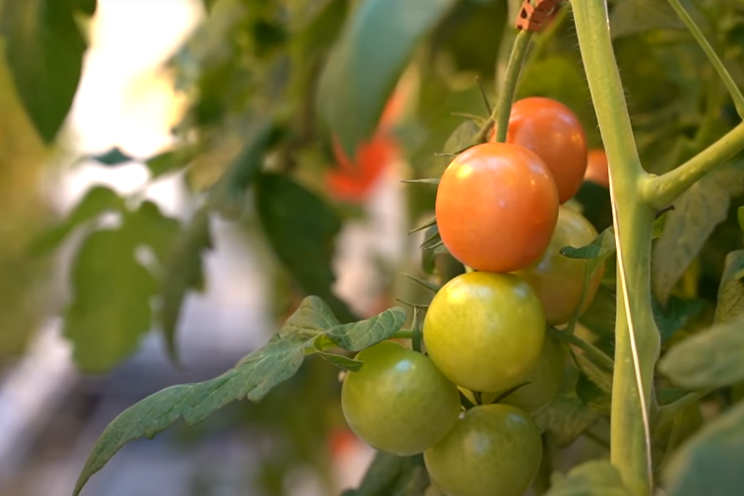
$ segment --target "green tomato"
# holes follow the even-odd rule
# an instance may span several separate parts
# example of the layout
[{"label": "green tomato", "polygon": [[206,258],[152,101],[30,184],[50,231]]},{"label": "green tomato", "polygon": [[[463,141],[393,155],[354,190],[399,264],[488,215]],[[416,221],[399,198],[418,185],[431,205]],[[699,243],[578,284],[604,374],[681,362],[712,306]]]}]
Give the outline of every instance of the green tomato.
[{"label": "green tomato", "polygon": [[542,444],[539,429],[526,412],[509,405],[496,404],[475,407],[467,411],[458,421],[450,433],[439,443],[424,453],[425,464],[432,480],[448,496],[520,496],[528,489],[538,470],[542,455]]},{"label": "green tomato", "polygon": [[397,343],[386,341],[364,350],[355,357],[365,363],[359,371],[348,373],[343,383],[341,397],[343,413],[350,428],[361,439],[376,449],[402,456],[417,454],[439,442],[453,426],[461,410],[458,389],[442,375],[426,356],[407,349]]},{"label": "green tomato", "polygon": [[470,390],[484,392],[503,391],[520,383],[523,378],[536,362],[542,348],[545,335],[544,315],[539,300],[528,284],[512,274],[497,274],[481,272],[470,272],[454,278],[441,288],[432,301],[426,315],[423,330],[424,339],[429,356],[440,371],[454,383]]},{"label": "green tomato", "polygon": [[[560,206],[558,221],[549,245],[538,263],[514,273],[530,284],[537,294],[543,306],[548,325],[560,325],[568,322],[579,304],[585,275],[586,260],[572,259],[559,254],[561,249],[568,246],[579,247],[589,244],[597,237],[597,232],[590,222],[579,213],[565,206]],[[582,308],[582,312],[589,308],[601,282],[603,271],[598,270],[590,282]]]}]

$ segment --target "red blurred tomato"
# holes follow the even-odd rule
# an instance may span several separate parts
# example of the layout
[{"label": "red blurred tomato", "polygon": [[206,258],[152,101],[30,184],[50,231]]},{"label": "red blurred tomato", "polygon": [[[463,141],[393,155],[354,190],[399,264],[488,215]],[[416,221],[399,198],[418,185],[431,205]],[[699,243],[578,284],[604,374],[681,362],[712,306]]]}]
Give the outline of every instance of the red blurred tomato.
[{"label": "red blurred tomato", "polygon": [[609,187],[609,178],[608,163],[606,155],[603,149],[593,149],[588,152],[588,159],[586,172],[584,178],[587,181],[593,182],[606,188]]}]

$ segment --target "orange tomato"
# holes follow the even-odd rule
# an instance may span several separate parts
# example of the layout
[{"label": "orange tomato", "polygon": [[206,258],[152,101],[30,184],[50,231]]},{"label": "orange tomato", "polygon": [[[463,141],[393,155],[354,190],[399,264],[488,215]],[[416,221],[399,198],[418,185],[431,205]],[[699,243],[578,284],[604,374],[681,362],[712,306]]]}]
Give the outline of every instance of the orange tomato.
[{"label": "orange tomato", "polygon": [[[568,107],[557,101],[542,97],[530,97],[518,101],[513,104],[508,127],[506,142],[522,146],[536,153],[544,162],[553,174],[558,190],[560,204],[564,203],[576,194],[582,183],[587,165],[587,146],[585,132],[579,119]],[[491,141],[495,141],[495,130],[491,137]]]},{"label": "orange tomato", "polygon": [[558,216],[558,193],[554,179],[546,165],[535,153],[516,145],[500,143],[485,143],[470,148],[455,158],[445,171],[439,183],[436,201],[436,217],[442,240],[452,255],[464,264],[476,270],[492,272],[511,272],[528,266],[538,260],[549,244]]},{"label": "orange tomato", "polygon": [[593,149],[588,151],[588,159],[586,172],[584,178],[587,181],[593,182],[604,187],[609,187],[609,178],[608,163],[606,155],[603,149]]}]

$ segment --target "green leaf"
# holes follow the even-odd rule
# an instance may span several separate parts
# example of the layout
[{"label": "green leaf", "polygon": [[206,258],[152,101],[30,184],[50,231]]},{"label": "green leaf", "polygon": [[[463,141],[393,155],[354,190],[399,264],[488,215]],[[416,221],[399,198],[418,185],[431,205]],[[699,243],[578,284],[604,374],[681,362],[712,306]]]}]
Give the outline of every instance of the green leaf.
[{"label": "green leaf", "polygon": [[80,200],[64,222],[42,234],[32,242],[29,251],[36,256],[44,255],[57,248],[75,229],[107,212],[115,212],[124,210],[124,200],[111,189],[101,186],[95,186],[89,190],[84,198]]},{"label": "green leaf", "polygon": [[592,304],[586,312],[580,316],[580,322],[596,334],[600,336],[610,336],[614,337],[617,299],[615,292],[609,289],[605,285],[600,285]]},{"label": "green leaf", "polygon": [[664,484],[667,496],[739,496],[744,485],[744,473],[741,462],[744,458],[744,403],[739,403],[712,422],[708,424],[692,437],[677,451],[664,472]]},{"label": "green leaf", "polygon": [[584,373],[580,373],[577,384],[576,391],[578,398],[585,404],[599,413],[605,415],[609,415],[611,411],[611,393],[606,392]]},{"label": "green leaf", "polygon": [[725,267],[720,284],[718,294],[718,301],[715,313],[715,323],[721,323],[729,321],[744,313],[744,250],[740,250],[729,253],[726,258]]},{"label": "green leaf", "polygon": [[694,389],[718,387],[732,384],[744,380],[744,317],[717,325],[710,329],[688,338],[670,350],[659,362],[659,370],[676,384],[685,388]]},{"label": "green leaf", "polygon": [[741,230],[744,231],[744,206],[738,208],[737,213],[737,219]]},{"label": "green leaf", "polygon": [[551,479],[551,487],[545,496],[631,496],[630,492],[625,486],[616,468],[607,461],[590,461],[572,469],[566,476],[556,472]]},{"label": "green leaf", "polygon": [[699,252],[717,225],[727,218],[731,197],[744,193],[744,162],[737,162],[717,169],[705,176],[680,197],[674,204],[675,210],[667,213],[662,236],[655,243],[652,256],[652,286],[656,297],[661,303],[665,303],[673,287]]},{"label": "green leaf", "polygon": [[123,164],[131,162],[135,159],[123,153],[118,147],[114,147],[109,151],[103,154],[95,156],[91,156],[90,158],[102,164],[109,166],[114,166]]},{"label": "green leaf", "polygon": [[333,327],[327,331],[327,336],[342,348],[349,351],[360,351],[377,343],[389,338],[399,330],[405,322],[407,315],[405,310],[399,307],[393,307],[371,318],[358,322],[347,324],[341,324]]},{"label": "green leaf", "polygon": [[341,145],[348,155],[352,156],[357,144],[371,136],[385,104],[416,46],[426,33],[432,29],[455,4],[456,0],[410,0],[403,2],[396,0],[366,0],[360,3],[348,20],[321,77],[318,93],[319,111],[332,131],[337,134]]},{"label": "green leaf", "polygon": [[610,16],[610,21],[612,37],[616,39],[654,29],[685,29],[683,25],[672,8],[663,0],[624,0],[617,3]]},{"label": "green leaf", "polygon": [[698,299],[683,299],[672,295],[669,299],[665,309],[654,299],[652,299],[652,308],[654,317],[661,336],[662,343],[667,342],[676,332],[684,327],[690,319],[700,313],[705,305],[704,300]]},{"label": "green leaf", "polygon": [[324,332],[328,331],[339,324],[338,320],[325,302],[320,298],[316,296],[309,296],[305,298],[300,306],[286,321],[280,333],[284,334],[313,333]]},{"label": "green leaf", "polygon": [[168,256],[164,260],[163,275],[160,287],[160,308],[157,315],[158,320],[162,328],[170,355],[175,360],[177,356],[175,338],[176,331],[181,309],[186,293],[190,290],[201,288],[204,280],[202,259],[204,252],[212,248],[209,226],[209,215],[206,209],[200,209],[196,213],[190,223],[172,243]]},{"label": "green leaf", "polygon": [[587,406],[576,394],[576,380],[571,381],[567,380],[562,391],[547,405],[534,414],[534,418],[541,431],[550,433],[559,446],[565,446],[569,444],[595,422],[599,417],[599,413]]},{"label": "green leaf", "polygon": [[100,230],[89,235],[78,252],[72,270],[73,301],[65,312],[64,335],[73,342],[73,355],[78,368],[87,373],[103,373],[119,364],[136,350],[142,336],[151,329],[151,315],[150,300],[157,292],[157,283],[150,273],[135,260],[136,240],[126,228],[115,230]]},{"label": "green leaf", "polygon": [[322,335],[314,339],[313,344],[313,352],[321,357],[333,365],[345,371],[357,371],[361,369],[364,362],[346,356],[325,351],[323,344],[326,337]]},{"label": "green leaf", "polygon": [[174,172],[186,167],[199,153],[199,148],[194,146],[186,146],[188,147],[179,148],[161,153],[147,160],[146,164],[151,174],[151,178],[154,179],[168,173]]},{"label": "green leaf", "polygon": [[45,143],[53,142],[70,109],[79,83],[86,43],[75,18],[78,14],[93,15],[96,9],[96,0],[27,0],[3,2],[0,28],[6,41],[5,53],[20,98],[30,118]]},{"label": "green leaf", "polygon": [[599,259],[604,259],[615,253],[616,248],[615,244],[614,229],[610,227],[603,231],[588,245],[581,247],[565,247],[560,250],[561,254],[569,258],[590,260]]},{"label": "green leaf", "polygon": [[425,491],[429,484],[429,479],[423,463],[423,457],[419,455],[412,457],[399,457],[390,454],[379,452],[373,461],[358,488],[344,492],[342,496],[423,496]]},{"label": "green leaf", "polygon": [[160,264],[166,264],[176,242],[182,232],[180,222],[176,219],[164,215],[156,204],[148,200],[142,203],[136,211],[126,213],[124,221],[128,229],[134,233],[140,244],[149,246]]},{"label": "green leaf", "polygon": [[257,209],[268,239],[278,258],[307,294],[317,295],[326,301],[337,317],[344,323],[356,320],[346,304],[333,294],[332,287],[335,280],[331,262],[333,251],[334,239],[340,230],[341,224],[336,212],[316,195],[286,176],[272,173],[259,175],[255,184]]},{"label": "green leaf", "polygon": [[446,154],[455,154],[459,153],[473,145],[474,141],[480,130],[479,126],[471,120],[467,120],[463,122],[454,130],[445,143],[442,152]]}]

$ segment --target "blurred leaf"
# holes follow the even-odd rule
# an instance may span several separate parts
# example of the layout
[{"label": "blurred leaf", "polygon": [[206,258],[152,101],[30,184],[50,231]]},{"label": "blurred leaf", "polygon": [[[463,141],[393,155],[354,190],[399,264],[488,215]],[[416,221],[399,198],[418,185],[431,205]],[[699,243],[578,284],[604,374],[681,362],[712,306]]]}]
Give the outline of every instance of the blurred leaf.
[{"label": "blurred leaf", "polygon": [[284,175],[268,173],[259,175],[256,182],[256,201],[258,213],[270,243],[279,259],[307,294],[313,294],[322,297],[342,322],[349,322],[355,320],[347,305],[332,293],[331,289],[335,279],[331,263],[334,240],[340,229],[341,225],[336,213],[316,195]]},{"label": "blurred leaf", "polygon": [[674,204],[675,210],[667,213],[662,236],[655,243],[652,256],[652,284],[655,296],[661,303],[665,303],[673,287],[699,252],[717,225],[726,219],[731,198],[744,192],[744,162],[737,162],[719,168],[705,176],[680,197]]},{"label": "blurred leaf", "polygon": [[199,149],[194,146],[186,146],[188,147],[179,148],[161,153],[147,160],[146,164],[150,172],[152,180],[162,175],[179,170],[187,166],[199,153]]},{"label": "blurred leaf", "polygon": [[578,398],[585,404],[599,413],[605,415],[609,415],[611,410],[611,394],[604,390],[593,381],[584,373],[580,373],[577,384],[576,391]]},{"label": "blurred leaf", "polygon": [[671,349],[659,362],[659,371],[671,379],[676,385],[690,389],[698,389],[725,386],[744,380],[744,318],[740,318],[713,327],[686,339]]},{"label": "blurred leaf", "polygon": [[157,292],[157,282],[135,259],[137,241],[126,227],[118,230],[99,230],[89,235],[78,252],[72,270],[73,301],[65,312],[64,335],[72,341],[74,359],[79,369],[87,373],[101,373],[109,370],[120,363],[136,350],[141,337],[151,329],[151,315],[150,300]]},{"label": "blurred leaf", "polygon": [[127,228],[137,232],[137,238],[142,244],[150,247],[160,264],[165,264],[172,252],[173,247],[181,232],[181,225],[178,220],[164,215],[156,204],[148,200],[143,202],[135,212],[126,212],[125,221]]},{"label": "blurred leaf", "polygon": [[20,99],[40,135],[47,144],[53,142],[71,107],[79,82],[86,43],[75,18],[78,14],[93,15],[96,9],[96,0],[24,0],[24,1],[3,1],[1,30],[6,42],[5,52]]},{"label": "blurred leaf", "polygon": [[744,230],[744,206],[738,208],[737,215],[738,222],[740,227],[743,232]]},{"label": "blurred leaf", "polygon": [[371,136],[386,102],[417,44],[455,4],[456,0],[411,0],[404,2],[396,0],[366,0],[361,2],[348,20],[322,75],[318,92],[319,111],[332,131],[337,134],[341,145],[348,155],[352,156],[357,144]]},{"label": "blurred leaf", "polygon": [[78,203],[63,223],[54,228],[47,231],[33,241],[30,247],[30,252],[37,256],[43,255],[55,249],[77,228],[87,222],[97,218],[107,212],[124,210],[124,200],[111,189],[101,186],[93,186]]},{"label": "blurred leaf", "polygon": [[534,414],[534,418],[541,431],[550,433],[559,446],[565,446],[569,444],[595,422],[599,417],[599,413],[587,406],[577,395],[575,390],[577,380],[567,380],[564,384],[563,390],[547,405]]},{"label": "blurred leaf", "polygon": [[114,147],[109,151],[101,155],[94,156],[88,157],[104,165],[113,166],[119,165],[131,162],[135,159],[123,153],[118,147]]},{"label": "blurred leaf", "polygon": [[613,225],[612,212],[612,208],[608,189],[588,181],[584,181],[575,197],[583,207],[582,213],[592,224],[596,228],[599,233]]},{"label": "blurred leaf", "polygon": [[612,37],[615,39],[655,29],[685,29],[683,25],[672,8],[663,0],[622,0],[617,2],[610,15],[610,21]]},{"label": "blurred leaf", "polygon": [[202,288],[204,279],[202,259],[204,252],[212,248],[211,238],[209,228],[209,214],[204,208],[196,212],[191,221],[174,241],[168,255],[164,260],[163,276],[160,288],[161,305],[157,317],[163,331],[170,355],[175,360],[177,356],[175,338],[176,331],[181,309],[187,291]]},{"label": "blurred leaf", "polygon": [[599,336],[614,336],[616,313],[616,294],[605,286],[601,285],[590,307],[580,318],[581,323]]},{"label": "blurred leaf", "polygon": [[[467,120],[463,122],[454,130],[445,143],[442,152],[455,154],[460,152],[471,146],[480,130],[479,126],[473,120]],[[437,178],[437,184],[440,182]]]},{"label": "blurred leaf", "polygon": [[744,457],[744,403],[739,403],[703,428],[686,442],[674,455],[664,473],[665,488],[667,496],[738,496],[744,486],[744,473],[741,469],[741,462]]},{"label": "blurred leaf", "polygon": [[342,348],[351,351],[360,351],[377,343],[389,338],[399,330],[406,321],[407,315],[404,309],[397,307],[393,307],[371,318],[354,323],[337,325],[327,331],[327,336]]},{"label": "blurred leaf", "polygon": [[715,313],[715,322],[720,323],[727,322],[735,318],[744,313],[744,250],[739,250],[727,254],[725,269],[720,282],[718,297],[718,301]]},{"label": "blurred leaf", "polygon": [[378,452],[358,488],[345,491],[342,496],[423,496],[425,491],[429,484],[429,479],[423,463],[422,455],[411,457],[399,457],[386,453]]},{"label": "blurred leaf", "polygon": [[654,318],[660,333],[662,343],[669,341],[677,331],[683,328],[689,320],[701,312],[705,304],[704,300],[698,299],[683,299],[672,295],[669,299],[665,309],[654,299],[652,299],[652,306]]},{"label": "blurred leaf", "polygon": [[631,496],[630,492],[625,486],[616,468],[607,461],[590,461],[572,469],[566,476],[556,471],[551,478],[551,487],[545,496]]},{"label": "blurred leaf", "polygon": [[423,178],[419,179],[416,179],[404,180],[401,182],[408,184],[416,184],[429,185],[438,186],[440,179],[438,178]]},{"label": "blurred leaf", "polygon": [[426,223],[409,231],[409,234],[427,229],[431,227],[436,225],[436,217],[432,217],[430,220],[426,221]]}]

